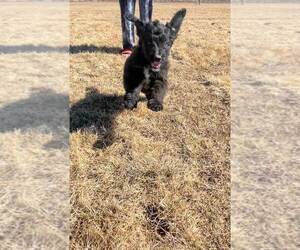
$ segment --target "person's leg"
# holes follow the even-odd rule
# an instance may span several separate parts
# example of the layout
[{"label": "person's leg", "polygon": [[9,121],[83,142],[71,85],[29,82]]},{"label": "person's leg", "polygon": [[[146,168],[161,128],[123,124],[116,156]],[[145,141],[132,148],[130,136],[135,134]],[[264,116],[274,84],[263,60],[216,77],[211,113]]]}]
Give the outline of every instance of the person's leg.
[{"label": "person's leg", "polygon": [[152,21],[152,17],[153,7],[153,0],[148,0],[149,2],[149,20]]},{"label": "person's leg", "polygon": [[119,0],[121,11],[122,34],[123,44],[123,49],[132,49],[134,46],[134,24],[125,18],[125,15],[132,14],[130,15],[134,15],[135,10],[135,6],[136,0]]},{"label": "person's leg", "polygon": [[153,0],[139,0],[139,4],[140,16],[141,21],[146,22],[148,22],[152,20],[153,3]]}]

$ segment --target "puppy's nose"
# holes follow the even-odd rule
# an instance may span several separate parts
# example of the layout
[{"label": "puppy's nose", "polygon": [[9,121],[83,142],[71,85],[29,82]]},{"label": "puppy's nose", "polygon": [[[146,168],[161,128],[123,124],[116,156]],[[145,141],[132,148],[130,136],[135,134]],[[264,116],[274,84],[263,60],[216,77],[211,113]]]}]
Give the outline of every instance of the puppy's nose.
[{"label": "puppy's nose", "polygon": [[154,60],[158,62],[162,61],[161,60],[161,56],[159,55],[155,55],[155,56]]}]

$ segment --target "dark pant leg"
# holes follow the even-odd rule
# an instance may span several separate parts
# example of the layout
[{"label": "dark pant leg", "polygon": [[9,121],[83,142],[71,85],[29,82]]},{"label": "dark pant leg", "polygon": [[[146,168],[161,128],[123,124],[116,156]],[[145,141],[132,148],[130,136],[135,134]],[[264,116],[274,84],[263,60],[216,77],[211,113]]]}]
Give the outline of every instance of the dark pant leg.
[{"label": "dark pant leg", "polygon": [[126,19],[125,16],[129,14],[134,15],[135,10],[135,6],[136,0],[119,0],[121,11],[122,34],[123,44],[123,48],[133,48],[134,44],[134,24]]},{"label": "dark pant leg", "polygon": [[148,22],[152,20],[153,3],[153,0],[139,0],[139,4],[140,16],[141,21],[146,22]]}]

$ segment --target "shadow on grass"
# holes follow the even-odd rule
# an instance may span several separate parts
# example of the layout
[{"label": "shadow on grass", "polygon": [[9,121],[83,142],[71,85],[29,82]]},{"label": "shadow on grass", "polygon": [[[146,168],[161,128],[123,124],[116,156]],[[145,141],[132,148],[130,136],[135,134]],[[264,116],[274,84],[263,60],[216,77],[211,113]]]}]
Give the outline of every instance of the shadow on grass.
[{"label": "shadow on grass", "polygon": [[110,54],[119,54],[121,48],[117,47],[103,46],[98,46],[83,44],[85,45],[71,45],[69,50],[70,52],[70,54],[76,54],[86,52],[93,53],[98,52]]},{"label": "shadow on grass", "polygon": [[110,54],[118,54],[121,49],[121,48],[117,47],[103,46],[97,46],[84,44],[84,45],[59,46],[39,45],[27,44],[23,44],[25,45],[0,45],[0,54],[7,54],[28,53],[66,53],[75,54],[88,52],[89,53],[96,53],[98,52]]},{"label": "shadow on grass", "polygon": [[28,132],[36,130],[37,132],[47,134],[52,134],[54,139],[49,143],[43,146],[47,148],[66,148],[68,144],[68,128],[69,122],[68,105],[69,101],[67,96],[63,94],[57,93],[53,90],[48,88],[33,88],[28,98],[23,99],[7,104],[0,108],[0,133],[12,132],[19,129],[22,132]]},{"label": "shadow on grass", "polygon": [[85,98],[72,105],[70,112],[70,133],[82,130],[86,130],[91,131],[97,134],[98,138],[95,144],[94,143],[94,148],[104,149],[108,147],[113,144],[115,137],[114,129],[116,116],[124,110],[123,101],[123,96],[116,95],[112,95],[99,93],[97,89],[93,88],[88,88]]},{"label": "shadow on grass", "polygon": [[0,45],[0,54],[8,54],[27,53],[68,53],[68,49],[69,50],[68,46],[57,46],[41,45],[25,44],[23,45]]}]

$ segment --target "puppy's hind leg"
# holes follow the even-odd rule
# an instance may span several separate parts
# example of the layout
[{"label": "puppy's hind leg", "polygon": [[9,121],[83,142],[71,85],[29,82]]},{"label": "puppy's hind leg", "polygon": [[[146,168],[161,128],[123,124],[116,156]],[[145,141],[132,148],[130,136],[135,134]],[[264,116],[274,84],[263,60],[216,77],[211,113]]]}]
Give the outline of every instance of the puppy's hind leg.
[{"label": "puppy's hind leg", "polygon": [[138,87],[132,90],[128,91],[126,91],[124,98],[124,105],[126,109],[131,109],[131,110],[137,107],[137,104],[139,100],[139,95],[141,91],[142,87],[142,85],[139,85]]},{"label": "puppy's hind leg", "polygon": [[163,100],[167,90],[167,83],[163,81],[159,80],[156,80],[151,88],[146,94],[148,101],[148,105],[147,103],[148,108],[152,110],[153,111],[159,111],[163,110]]}]

